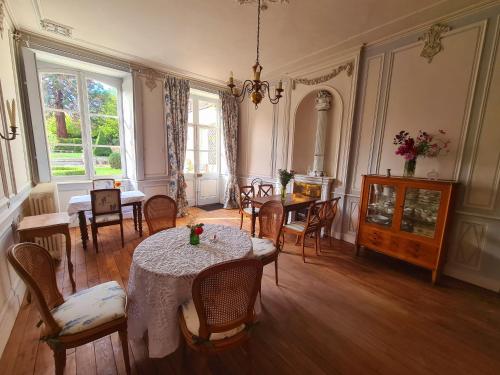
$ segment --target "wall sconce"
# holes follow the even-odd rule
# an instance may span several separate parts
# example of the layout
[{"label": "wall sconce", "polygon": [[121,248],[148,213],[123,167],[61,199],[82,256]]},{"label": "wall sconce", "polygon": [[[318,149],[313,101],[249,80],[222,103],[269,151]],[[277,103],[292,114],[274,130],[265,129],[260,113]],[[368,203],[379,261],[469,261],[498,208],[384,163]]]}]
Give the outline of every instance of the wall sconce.
[{"label": "wall sconce", "polygon": [[0,133],[0,137],[5,140],[10,141],[15,139],[18,134],[17,131],[17,126],[15,126],[16,120],[16,108],[15,101],[13,98],[11,102],[10,103],[7,99],[6,101],[8,114],[9,115],[10,125],[11,132],[9,134],[11,135],[4,136],[4,135]]}]

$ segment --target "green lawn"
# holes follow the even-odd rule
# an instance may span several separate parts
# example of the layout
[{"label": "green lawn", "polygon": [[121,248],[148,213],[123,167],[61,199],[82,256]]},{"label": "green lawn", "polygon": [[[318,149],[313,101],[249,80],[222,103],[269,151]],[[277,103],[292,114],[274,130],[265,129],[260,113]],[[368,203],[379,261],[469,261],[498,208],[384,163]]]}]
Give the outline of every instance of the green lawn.
[{"label": "green lawn", "polygon": [[54,152],[50,154],[50,158],[53,159],[67,158],[70,159],[82,159],[83,157],[82,153],[72,153],[58,152],[54,153]]},{"label": "green lawn", "polygon": [[[83,166],[56,166],[52,168],[52,176],[74,176],[85,175],[85,170]],[[99,176],[122,176],[122,170],[104,166],[100,166],[96,168],[95,174]]]}]

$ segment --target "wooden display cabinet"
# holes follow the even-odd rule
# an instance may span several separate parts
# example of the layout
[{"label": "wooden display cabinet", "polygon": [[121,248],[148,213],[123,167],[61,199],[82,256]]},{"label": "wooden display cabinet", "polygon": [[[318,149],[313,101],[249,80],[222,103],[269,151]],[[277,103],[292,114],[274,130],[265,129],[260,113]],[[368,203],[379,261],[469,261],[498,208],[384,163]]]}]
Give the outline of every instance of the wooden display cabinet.
[{"label": "wooden display cabinet", "polygon": [[446,254],[446,234],[450,223],[452,204],[457,183],[451,181],[396,177],[388,177],[377,175],[367,175],[363,177],[359,226],[356,243],[357,255],[361,246],[431,270],[433,284],[438,281]]}]

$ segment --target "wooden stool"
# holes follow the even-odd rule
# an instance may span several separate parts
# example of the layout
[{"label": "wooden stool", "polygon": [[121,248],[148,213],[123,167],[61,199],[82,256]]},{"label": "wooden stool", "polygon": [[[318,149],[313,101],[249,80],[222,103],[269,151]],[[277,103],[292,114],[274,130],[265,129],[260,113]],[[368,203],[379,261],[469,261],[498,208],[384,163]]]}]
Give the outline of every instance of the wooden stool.
[{"label": "wooden stool", "polygon": [[70,219],[69,215],[64,212],[60,213],[52,213],[33,216],[28,216],[23,218],[19,225],[18,230],[21,242],[34,242],[34,239],[38,237],[48,237],[57,234],[64,234],[66,241],[66,254],[71,284],[73,293],[76,292],[76,286],[73,273],[73,265],[71,261],[71,241],[69,229]]}]

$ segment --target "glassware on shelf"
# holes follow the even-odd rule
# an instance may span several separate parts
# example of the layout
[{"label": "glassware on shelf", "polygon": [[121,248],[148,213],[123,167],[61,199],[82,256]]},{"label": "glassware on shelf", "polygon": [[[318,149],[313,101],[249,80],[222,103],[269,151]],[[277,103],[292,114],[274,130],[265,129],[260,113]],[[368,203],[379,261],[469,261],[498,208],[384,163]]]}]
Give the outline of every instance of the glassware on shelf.
[{"label": "glassware on shelf", "polygon": [[369,198],[367,212],[365,220],[366,222],[388,227],[392,225],[396,196],[395,188],[393,185],[371,184],[369,187]]},{"label": "glassware on shelf", "polygon": [[407,188],[406,190],[403,210],[403,214],[400,229],[403,231],[431,238],[434,238],[435,234],[437,221],[441,198],[441,191],[415,188]]}]

